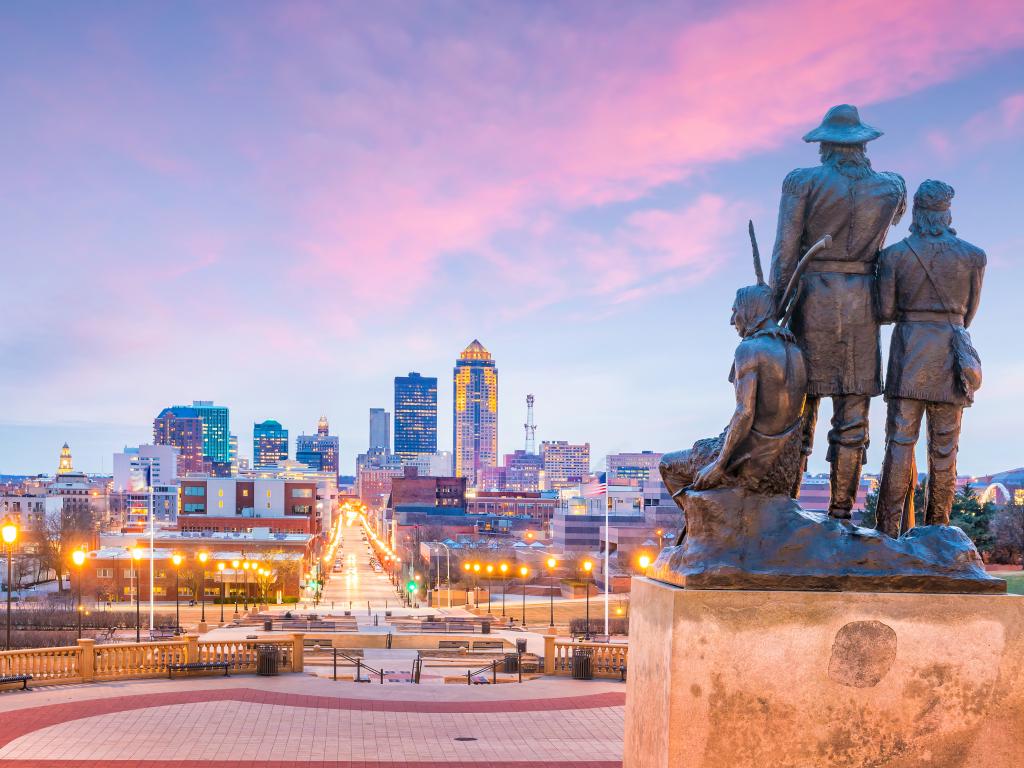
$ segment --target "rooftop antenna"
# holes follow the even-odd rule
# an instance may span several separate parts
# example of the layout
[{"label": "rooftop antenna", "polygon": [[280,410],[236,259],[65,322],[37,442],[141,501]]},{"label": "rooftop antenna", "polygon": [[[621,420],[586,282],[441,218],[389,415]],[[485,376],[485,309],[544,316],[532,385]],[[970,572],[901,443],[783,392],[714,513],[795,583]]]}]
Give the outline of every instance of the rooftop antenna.
[{"label": "rooftop antenna", "polygon": [[533,394],[528,394],[526,398],[527,408],[527,420],[524,425],[525,433],[525,452],[532,455],[536,453],[536,442],[535,440],[536,426],[534,422],[534,405],[535,399]]}]

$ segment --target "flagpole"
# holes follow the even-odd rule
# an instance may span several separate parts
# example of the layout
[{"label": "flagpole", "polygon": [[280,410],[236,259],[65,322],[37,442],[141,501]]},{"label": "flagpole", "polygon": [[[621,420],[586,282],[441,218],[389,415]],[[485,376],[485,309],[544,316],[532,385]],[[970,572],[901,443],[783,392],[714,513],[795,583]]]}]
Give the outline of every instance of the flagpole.
[{"label": "flagpole", "polygon": [[[609,517],[609,505],[606,500],[605,509],[605,550],[604,573],[604,632],[605,636],[610,638],[609,631],[609,564],[610,542]],[[608,474],[606,470],[606,498],[608,495]]]},{"label": "flagpole", "polygon": [[149,623],[151,632],[155,629],[154,620],[155,615],[154,592],[155,553],[154,548],[155,535],[153,497],[152,474],[152,464],[147,467],[148,504],[150,536],[150,609]]}]

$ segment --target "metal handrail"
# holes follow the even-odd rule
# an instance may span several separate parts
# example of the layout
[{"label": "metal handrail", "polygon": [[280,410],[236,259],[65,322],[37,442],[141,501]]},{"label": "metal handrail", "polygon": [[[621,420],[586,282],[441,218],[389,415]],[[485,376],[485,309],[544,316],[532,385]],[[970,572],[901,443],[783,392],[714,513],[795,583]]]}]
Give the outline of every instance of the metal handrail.
[{"label": "metal handrail", "polygon": [[359,683],[361,676],[361,670],[365,668],[370,673],[378,675],[380,684],[384,684],[384,671],[376,669],[365,664],[361,658],[351,656],[337,648],[333,648],[333,679],[337,681],[337,669],[339,656],[352,663],[356,666],[356,671],[354,681]]}]

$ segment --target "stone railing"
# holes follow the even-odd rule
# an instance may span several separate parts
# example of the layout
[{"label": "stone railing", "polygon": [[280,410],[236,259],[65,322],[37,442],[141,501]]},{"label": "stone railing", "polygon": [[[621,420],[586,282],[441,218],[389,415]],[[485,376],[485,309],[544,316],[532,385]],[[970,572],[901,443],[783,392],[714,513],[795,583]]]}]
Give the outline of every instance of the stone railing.
[{"label": "stone railing", "polygon": [[0,677],[11,675],[32,675],[32,685],[87,682],[167,676],[169,664],[190,662],[231,661],[231,672],[256,672],[258,645],[273,645],[279,648],[281,656],[280,670],[286,672],[302,672],[304,667],[303,652],[303,633],[284,638],[224,641],[199,641],[199,635],[189,634],[180,640],[153,642],[97,645],[93,639],[80,639],[76,646],[8,651],[0,652]]},{"label": "stone railing", "polygon": [[559,675],[570,675],[572,671],[572,659],[575,649],[588,649],[592,655],[592,669],[594,677],[621,679],[627,665],[628,647],[625,643],[567,642],[559,641],[554,635],[545,635],[544,674]]}]

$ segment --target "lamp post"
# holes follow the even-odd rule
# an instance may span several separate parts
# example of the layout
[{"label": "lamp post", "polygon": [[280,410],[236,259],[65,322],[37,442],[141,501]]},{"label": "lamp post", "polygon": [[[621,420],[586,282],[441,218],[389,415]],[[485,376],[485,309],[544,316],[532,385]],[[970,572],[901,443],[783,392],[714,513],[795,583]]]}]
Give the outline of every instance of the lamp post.
[{"label": "lamp post", "polygon": [[[233,585],[236,578],[237,578],[237,571],[240,566],[240,561],[236,560],[232,560],[233,578]],[[234,597],[234,613],[237,619],[238,609],[238,600],[237,589],[237,585],[235,585],[233,599]]]},{"label": "lamp post", "polygon": [[133,584],[136,600],[136,642],[141,643],[141,601],[140,578],[140,562],[143,555],[142,550],[137,547],[131,550],[133,565],[132,573],[133,575]]},{"label": "lamp post", "polygon": [[519,573],[523,580],[522,607],[522,627],[526,628],[526,580],[529,574],[529,570],[525,565],[519,568]]},{"label": "lamp post", "polygon": [[175,570],[175,629],[176,633],[180,633],[180,600],[179,577],[179,571],[182,560],[181,554],[173,554],[171,560],[172,564]]},{"label": "lamp post", "polygon": [[205,552],[199,552],[198,559],[201,565],[201,580],[200,585],[201,607],[201,622],[205,624],[206,620],[205,615],[205,586],[206,574],[205,565],[208,559],[208,554]]},{"label": "lamp post", "polygon": [[77,628],[78,638],[81,639],[82,635],[82,585],[83,567],[86,557],[85,551],[77,548],[72,554],[72,562],[76,567],[78,572],[77,583]]},{"label": "lamp post", "polygon": [[584,573],[586,574],[585,585],[585,605],[586,627],[584,637],[585,641],[590,639],[590,632],[589,593],[589,588],[593,566],[592,560],[585,560],[582,565]]},{"label": "lamp post", "polygon": [[557,560],[553,557],[549,557],[546,562],[546,564],[549,570],[550,577],[549,592],[550,610],[549,627],[554,627],[553,599],[554,587],[554,570],[557,565]]},{"label": "lamp post", "polygon": [[474,598],[473,603],[475,608],[479,608],[479,596],[478,592],[479,586],[479,575],[481,571],[481,564],[478,562],[473,562],[473,584]]},{"label": "lamp post", "polygon": [[251,565],[248,561],[242,563],[244,582],[244,590],[243,597],[244,609],[247,613],[249,609],[248,598],[248,575]]},{"label": "lamp post", "polygon": [[507,575],[509,568],[508,564],[503,562],[499,566],[499,570],[502,575],[502,617],[506,616],[505,605],[505,595],[507,588]]},{"label": "lamp post", "polygon": [[219,573],[220,583],[220,623],[223,625],[225,621],[224,616],[225,589],[224,584],[224,577],[225,563],[221,562],[217,562],[217,569]]},{"label": "lamp post", "polygon": [[[472,565],[468,562],[464,562],[463,565],[463,569],[468,575],[471,571]],[[467,606],[470,602],[469,597],[469,591],[468,586],[466,590],[467,602]]]},{"label": "lamp post", "polygon": [[5,523],[0,530],[3,542],[7,545],[8,550],[7,555],[7,592],[6,625],[6,635],[5,650],[11,650],[11,639],[13,575],[12,565],[14,553],[14,546],[17,538],[18,530],[17,526],[12,523]]},{"label": "lamp post", "polygon": [[491,614],[491,595],[493,580],[493,575],[494,569],[493,565],[489,564],[485,568],[488,578],[488,583],[487,590],[488,594],[487,613]]}]

